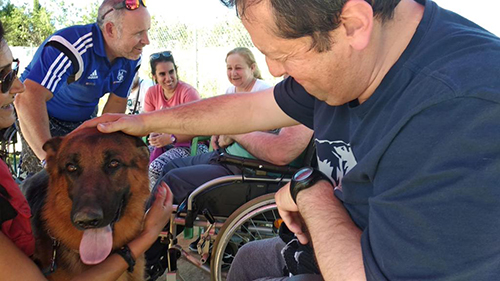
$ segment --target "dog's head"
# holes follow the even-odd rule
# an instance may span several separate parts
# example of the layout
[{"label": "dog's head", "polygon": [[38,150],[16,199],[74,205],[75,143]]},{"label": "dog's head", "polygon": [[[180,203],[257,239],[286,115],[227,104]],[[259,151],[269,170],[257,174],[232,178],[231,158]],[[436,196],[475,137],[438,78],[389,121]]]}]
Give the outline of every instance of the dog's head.
[{"label": "dog's head", "polygon": [[[79,251],[83,262],[91,264],[100,262],[108,255],[112,248],[116,249],[131,240],[141,230],[144,213],[144,203],[149,195],[148,182],[148,171],[149,151],[142,140],[119,132],[105,135],[94,128],[86,128],[72,133],[64,137],[56,137],[46,142],[43,148],[47,154],[47,170],[50,176],[46,205],[44,209],[45,217],[50,231],[67,246]],[[73,241],[63,241],[67,238]]]}]

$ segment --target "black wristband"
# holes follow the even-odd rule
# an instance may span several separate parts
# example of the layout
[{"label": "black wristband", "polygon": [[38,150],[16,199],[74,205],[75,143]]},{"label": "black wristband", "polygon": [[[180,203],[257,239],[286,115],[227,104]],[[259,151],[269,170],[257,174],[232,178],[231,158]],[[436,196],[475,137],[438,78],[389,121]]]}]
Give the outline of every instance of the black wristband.
[{"label": "black wristband", "polygon": [[126,244],[115,252],[116,253],[122,257],[127,263],[129,266],[127,270],[130,272],[133,272],[135,264],[136,263],[133,257],[130,249],[127,244]]},{"label": "black wristband", "polygon": [[305,167],[296,172],[296,173],[292,178],[290,186],[290,193],[293,200],[297,205],[297,196],[299,192],[312,186],[316,184],[319,180],[324,180],[328,182],[333,186],[332,181],[325,174],[318,170],[316,170],[310,167]]}]

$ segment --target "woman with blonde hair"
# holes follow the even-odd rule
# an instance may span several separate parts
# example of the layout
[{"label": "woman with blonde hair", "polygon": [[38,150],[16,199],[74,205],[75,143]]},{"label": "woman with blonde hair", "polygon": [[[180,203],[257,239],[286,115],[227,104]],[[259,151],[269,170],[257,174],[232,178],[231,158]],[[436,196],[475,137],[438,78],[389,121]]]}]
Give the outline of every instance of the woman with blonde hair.
[{"label": "woman with blonde hair", "polygon": [[256,62],[255,58],[251,50],[245,47],[238,47],[228,52],[226,57],[227,71],[228,79],[232,85],[226,90],[226,94],[245,92],[255,92],[269,88],[272,86],[262,80],[261,74]]}]

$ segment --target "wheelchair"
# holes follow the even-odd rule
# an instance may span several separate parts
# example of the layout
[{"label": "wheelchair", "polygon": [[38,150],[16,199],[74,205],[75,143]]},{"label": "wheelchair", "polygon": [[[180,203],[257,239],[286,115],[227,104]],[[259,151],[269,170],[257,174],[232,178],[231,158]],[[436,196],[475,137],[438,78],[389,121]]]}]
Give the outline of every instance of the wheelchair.
[{"label": "wheelchair", "polygon": [[7,128],[0,130],[0,157],[7,165],[14,179],[18,184],[24,179],[23,174],[21,170],[21,151],[16,150],[16,144],[18,143],[17,134],[17,129],[14,124]]},{"label": "wheelchair", "polygon": [[[294,173],[301,167],[283,166],[277,166],[263,161],[243,158],[221,153],[219,160],[220,164],[227,164],[238,166],[244,172],[240,175],[225,176],[210,181],[200,186],[189,195],[182,203],[175,207],[176,211],[172,215],[168,230],[159,235],[168,247],[165,263],[166,271],[166,280],[177,280],[177,260],[182,257],[211,275],[211,280],[224,280],[231,264],[239,248],[248,242],[275,237],[282,222],[277,209],[274,197],[274,193],[291,180]],[[178,233],[179,228],[183,228],[184,239],[193,239],[193,227],[198,227],[203,230],[198,242],[197,247],[199,258],[185,251],[179,244],[174,234]],[[311,166],[315,152],[313,139],[302,155],[302,166]]]}]

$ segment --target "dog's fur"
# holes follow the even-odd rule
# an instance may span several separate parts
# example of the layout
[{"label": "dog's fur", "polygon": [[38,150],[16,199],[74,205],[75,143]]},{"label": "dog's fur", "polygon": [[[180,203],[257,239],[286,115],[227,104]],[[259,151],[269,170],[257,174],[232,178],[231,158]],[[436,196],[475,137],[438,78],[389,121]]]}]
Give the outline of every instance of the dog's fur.
[{"label": "dog's fur", "polygon": [[[60,244],[57,250],[56,271],[47,277],[51,280],[67,280],[91,267],[80,261],[79,248],[84,228],[99,228],[111,223],[113,231],[113,250],[118,249],[129,242],[139,234],[142,229],[145,203],[149,195],[148,182],[148,170],[149,152],[145,144],[138,138],[121,133],[103,134],[92,128],[87,128],[72,133],[65,137],[55,137],[48,141],[43,147],[47,154],[47,169],[24,182],[22,188],[28,200],[33,213],[32,224],[36,240],[36,249],[34,259],[38,261],[42,268],[49,268],[53,250],[51,237],[55,238]],[[137,257],[133,273],[126,272],[117,280],[144,280],[144,256]],[[84,216],[91,216],[97,212],[102,214],[102,219],[89,225],[78,224],[77,218]]]}]

